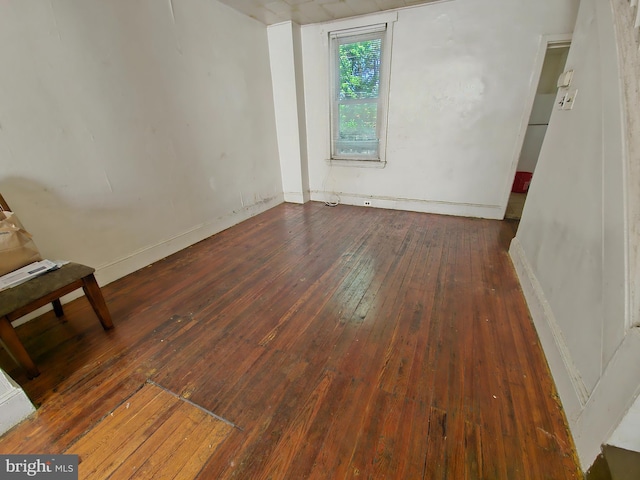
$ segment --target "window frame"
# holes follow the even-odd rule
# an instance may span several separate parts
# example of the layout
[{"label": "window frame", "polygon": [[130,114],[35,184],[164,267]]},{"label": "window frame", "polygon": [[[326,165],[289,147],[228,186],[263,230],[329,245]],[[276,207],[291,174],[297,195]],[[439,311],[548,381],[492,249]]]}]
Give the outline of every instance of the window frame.
[{"label": "window frame", "polygon": [[[345,25],[346,28],[336,28],[328,31],[329,57],[329,81],[330,85],[329,110],[330,135],[329,142],[329,157],[330,161],[370,166],[386,164],[387,128],[392,42],[393,23],[397,18],[397,16],[387,16],[386,21],[379,21],[364,25]],[[381,38],[381,56],[380,61],[377,124],[378,149],[376,157],[370,156],[335,154],[335,142],[339,127],[338,120],[340,78],[339,73],[339,44],[370,40],[374,38]]]}]

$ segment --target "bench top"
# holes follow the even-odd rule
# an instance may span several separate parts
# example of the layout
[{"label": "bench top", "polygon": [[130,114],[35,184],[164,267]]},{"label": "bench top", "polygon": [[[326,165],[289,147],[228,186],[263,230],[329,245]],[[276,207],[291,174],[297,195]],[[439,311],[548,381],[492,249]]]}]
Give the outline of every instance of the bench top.
[{"label": "bench top", "polygon": [[69,263],[59,268],[29,280],[17,286],[0,291],[0,317],[7,315],[41,298],[67,286],[91,274],[95,271],[93,268],[80,264],[74,263]]}]

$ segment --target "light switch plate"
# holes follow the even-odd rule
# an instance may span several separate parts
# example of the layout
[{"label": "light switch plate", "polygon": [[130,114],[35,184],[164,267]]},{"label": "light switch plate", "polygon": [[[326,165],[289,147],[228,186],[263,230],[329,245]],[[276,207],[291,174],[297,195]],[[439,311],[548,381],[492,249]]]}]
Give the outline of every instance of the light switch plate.
[{"label": "light switch plate", "polygon": [[570,86],[573,78],[573,70],[568,70],[570,71],[563,72],[559,77],[557,83],[557,87],[560,88],[565,88]]}]

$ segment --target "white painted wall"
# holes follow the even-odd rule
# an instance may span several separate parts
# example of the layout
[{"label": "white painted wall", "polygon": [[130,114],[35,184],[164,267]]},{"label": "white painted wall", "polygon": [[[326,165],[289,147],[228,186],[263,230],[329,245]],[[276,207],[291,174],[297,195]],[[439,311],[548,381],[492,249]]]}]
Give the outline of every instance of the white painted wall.
[{"label": "white painted wall", "polygon": [[326,162],[329,156],[328,45],[325,37],[332,24],[303,26],[302,31],[310,184],[312,200],[330,200],[336,192],[343,203],[362,205],[364,199],[371,199],[374,206],[502,219],[524,135],[522,125],[528,123],[530,85],[537,82],[535,68],[541,34],[569,33],[573,30],[578,0],[545,0],[532,2],[455,0],[400,10],[394,30],[388,125],[387,163],[385,168],[361,168],[350,166],[331,166]]},{"label": "white painted wall", "polygon": [[0,435],[1,435],[19,423],[36,410],[24,392],[4,371],[0,369]]},{"label": "white painted wall", "polygon": [[31,232],[45,257],[76,260],[97,267],[100,283],[109,282],[283,201],[278,155],[266,27],[214,0],[108,2],[97,0],[6,0],[0,6],[0,190]]},{"label": "white painted wall", "polygon": [[610,445],[630,451],[640,452],[640,428],[637,427],[640,425],[640,396],[638,396],[631,407],[627,412],[621,422],[616,428],[614,432],[607,442]]},{"label": "white painted wall", "polygon": [[629,282],[628,244],[629,234],[627,191],[628,161],[621,78],[611,1],[582,0],[566,68],[576,70],[571,88],[580,91],[572,111],[554,109],[517,235],[512,244],[511,254],[565,409],[583,467],[589,467],[640,391],[640,331],[631,327],[630,291],[638,286]]},{"label": "white painted wall", "polygon": [[277,131],[278,144],[280,156],[280,164],[285,202],[304,203],[310,200],[306,142],[304,103],[304,87],[302,77],[302,68],[300,26],[292,22],[285,22],[268,27],[269,48]]}]

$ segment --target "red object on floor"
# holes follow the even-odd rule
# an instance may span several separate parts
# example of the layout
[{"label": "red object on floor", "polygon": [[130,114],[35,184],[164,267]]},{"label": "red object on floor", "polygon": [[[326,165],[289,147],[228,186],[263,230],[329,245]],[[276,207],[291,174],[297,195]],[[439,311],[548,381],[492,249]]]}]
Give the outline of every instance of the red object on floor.
[{"label": "red object on floor", "polygon": [[530,172],[517,171],[515,177],[514,182],[512,188],[512,193],[525,193],[528,191],[531,180],[533,174]]}]

